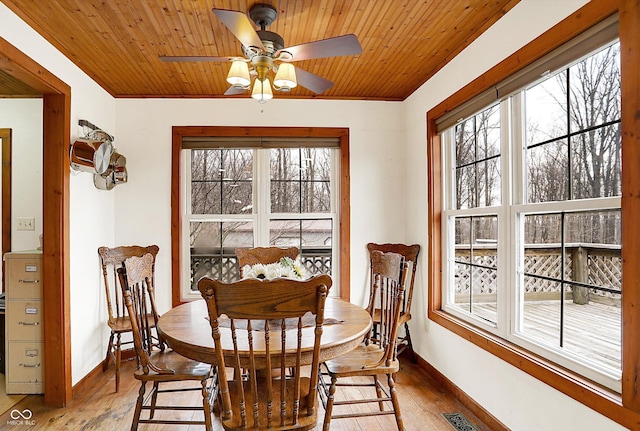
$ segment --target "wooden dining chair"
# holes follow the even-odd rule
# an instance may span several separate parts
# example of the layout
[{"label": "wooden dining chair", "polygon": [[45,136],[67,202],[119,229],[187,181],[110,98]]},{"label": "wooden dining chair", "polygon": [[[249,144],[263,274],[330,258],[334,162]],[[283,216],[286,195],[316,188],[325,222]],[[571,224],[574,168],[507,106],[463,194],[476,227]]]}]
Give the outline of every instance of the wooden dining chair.
[{"label": "wooden dining chair", "polygon": [[[217,394],[217,382],[216,369],[212,365],[190,360],[168,349],[160,350],[155,347],[146,323],[150,308],[153,308],[154,297],[152,281],[153,273],[153,258],[150,253],[140,257],[131,257],[125,260],[124,267],[117,270],[125,304],[132,330],[134,348],[139,362],[139,367],[134,373],[134,377],[141,382],[131,427],[132,431],[137,430],[139,423],[182,425],[205,425],[206,431],[212,431],[211,411],[213,402]],[[156,411],[179,411],[202,410],[205,417],[201,420],[184,420],[173,418],[154,418]],[[200,391],[202,395],[202,405],[198,406],[175,405],[175,392]],[[160,384],[190,381],[200,384],[187,386],[172,386],[166,389],[161,389]],[[158,404],[158,394],[168,394],[162,397],[170,404]],[[152,389],[146,394],[146,383],[152,383]],[[149,411],[148,416],[142,417],[142,410]]]},{"label": "wooden dining chair", "polygon": [[[132,345],[132,339],[122,343],[122,335],[131,333],[130,321],[126,313],[126,307],[122,298],[122,292],[118,285],[118,278],[117,269],[122,267],[127,258],[135,256],[140,257],[149,253],[153,259],[151,284],[154,280],[153,276],[156,256],[160,248],[156,245],[144,246],[121,246],[113,248],[99,247],[98,252],[102,269],[108,316],[107,324],[111,330],[103,366],[103,372],[108,369],[111,359],[115,365],[115,392],[119,391],[122,350],[123,346]],[[155,316],[149,315],[146,320],[151,325],[155,325]]]},{"label": "wooden dining chair", "polygon": [[235,251],[237,257],[240,270],[240,275],[242,276],[244,266],[248,265],[263,264],[267,264],[279,262],[283,257],[288,257],[294,260],[299,256],[300,252],[298,247],[290,247],[286,248],[274,247],[255,247],[253,248],[236,248]]},{"label": "wooden dining chair", "polygon": [[[414,363],[416,359],[413,349],[408,322],[411,320],[411,308],[419,251],[420,253],[420,245],[416,244],[410,245],[395,243],[375,244],[377,243],[368,243],[367,248],[370,254],[375,250],[385,253],[390,252],[402,255],[406,263],[410,263],[410,277],[408,281],[400,314],[400,320],[399,325],[403,327],[404,333],[398,332],[397,350],[400,355],[406,348],[411,354],[411,359]],[[374,302],[374,298],[370,297],[369,302],[369,306],[372,311],[372,318],[375,331],[380,320],[380,309],[372,305]],[[370,289],[370,294],[374,291]],[[373,277],[370,282],[373,283]]]},{"label": "wooden dining chair", "polygon": [[[371,256],[374,288],[380,299],[380,318],[376,337],[369,337],[367,343],[363,343],[355,349],[322,364],[320,369],[319,388],[320,397],[325,408],[323,430],[328,431],[332,420],[365,416],[394,414],[399,431],[403,431],[404,427],[395,386],[394,375],[400,368],[396,353],[397,331],[408,271],[408,267],[400,254],[372,251]],[[350,399],[346,401],[336,401],[335,394],[337,387],[352,387],[375,388],[375,396],[367,394],[365,390],[361,391],[362,399]],[[378,409],[355,409],[342,413],[334,413],[334,407],[339,406],[378,403]],[[386,375],[387,383],[386,387],[379,378]],[[391,402],[391,410],[386,410],[385,405]],[[346,383],[345,378],[353,378]],[[398,274],[402,274],[399,280]]]},{"label": "wooden dining chair", "polygon": [[[248,279],[230,283],[204,278],[199,281],[198,287],[207,304],[218,369],[222,404],[222,423],[225,430],[308,430],[315,427],[317,420],[317,385],[321,335],[323,330],[325,300],[332,282],[328,275],[320,275],[304,281],[282,278],[271,280]],[[222,336],[233,348],[233,352],[223,352]],[[235,378],[228,382],[225,367],[232,367]],[[241,360],[238,351],[239,347],[250,352],[249,356]],[[301,348],[305,340],[308,346],[313,339],[313,349]],[[312,364],[303,368],[303,363]],[[305,326],[312,326],[303,332]]]}]

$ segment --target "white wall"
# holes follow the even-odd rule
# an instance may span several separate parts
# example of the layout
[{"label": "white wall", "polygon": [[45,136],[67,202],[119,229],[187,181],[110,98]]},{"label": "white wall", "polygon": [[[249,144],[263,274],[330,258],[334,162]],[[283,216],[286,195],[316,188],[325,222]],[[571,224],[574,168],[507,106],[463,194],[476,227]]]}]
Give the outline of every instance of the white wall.
[{"label": "white wall", "polygon": [[[0,128],[12,128],[11,144],[12,148],[12,200],[11,251],[34,250],[40,246],[39,236],[42,232],[42,146],[43,138],[42,129],[43,119],[42,115],[43,107],[43,99],[0,99]],[[18,231],[16,219],[23,217],[33,217],[35,221],[34,231]]]},{"label": "white wall", "polygon": [[[72,174],[70,181],[70,249],[69,253],[71,264],[70,284],[72,379],[74,385],[99,363],[106,349],[103,342],[107,335],[105,331],[106,309],[99,280],[100,274],[97,253],[98,245],[114,245],[114,194],[97,190],[93,185],[91,174]],[[82,135],[82,129],[77,126],[79,119],[85,119],[115,134],[115,100],[79,69],[29,27],[4,5],[0,3],[0,36],[20,50],[71,87],[71,123],[72,139]],[[43,157],[40,150],[33,158]]]},{"label": "white wall", "polygon": [[[621,426],[461,338],[427,319],[427,279],[419,269],[414,294],[411,328],[412,339],[418,353],[465,392],[511,429],[521,431],[558,430],[622,430]],[[425,248],[428,243],[427,222],[427,188],[426,119],[427,111],[548,29],[584,4],[586,0],[522,0],[518,5],[404,102],[406,145],[407,186],[409,195],[419,198],[407,200],[407,241],[421,243]],[[419,263],[424,271],[426,265],[426,248]]]}]

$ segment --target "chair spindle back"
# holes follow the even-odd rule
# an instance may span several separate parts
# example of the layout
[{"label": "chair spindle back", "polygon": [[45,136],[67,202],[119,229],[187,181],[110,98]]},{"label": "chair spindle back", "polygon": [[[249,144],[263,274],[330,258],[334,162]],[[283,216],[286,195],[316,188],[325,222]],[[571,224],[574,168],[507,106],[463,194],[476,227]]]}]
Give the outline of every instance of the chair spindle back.
[{"label": "chair spindle back", "polygon": [[411,263],[410,272],[411,276],[407,284],[403,304],[402,313],[410,313],[412,300],[413,288],[414,285],[418,261],[418,257],[420,250],[420,245],[416,244],[409,245],[397,243],[383,243],[385,244],[368,243],[367,246],[369,253],[376,250],[386,253],[390,252],[402,255],[406,263]]},{"label": "chair spindle back", "polygon": [[[106,247],[99,247],[98,252],[101,263],[108,312],[109,322],[113,322],[118,318],[126,316],[124,312],[126,308],[122,297],[122,293],[118,286],[118,278],[117,269],[123,266],[126,259],[133,256],[140,257],[148,253],[152,255],[155,264],[155,259],[159,250],[157,244],[145,247],[139,246],[121,246],[112,248]],[[153,273],[150,281],[154,282]],[[152,265],[152,273],[154,269]]]},{"label": "chair spindle back", "polygon": [[[230,283],[204,278],[199,281],[198,287],[207,304],[220,377],[223,426],[227,429],[308,429],[315,426],[317,411],[317,391],[320,342],[323,329],[325,300],[332,282],[328,275],[320,275],[304,281],[281,278],[274,280],[248,279]],[[223,352],[221,339],[228,336],[232,341],[234,352]],[[235,380],[228,382],[224,367],[234,367]],[[238,353],[239,349],[250,351],[249,357],[241,359]],[[302,363],[311,364],[310,369],[303,369]],[[312,338],[313,350],[308,347]]]},{"label": "chair spindle back", "polygon": [[372,279],[371,296],[369,306],[370,313],[377,307],[380,311],[380,320],[375,331],[373,329],[366,342],[378,344],[385,352],[380,361],[380,365],[388,365],[396,359],[396,347],[398,323],[403,304],[403,300],[408,273],[408,264],[400,254],[394,253],[384,253],[380,251],[371,252]]},{"label": "chair spindle back", "polygon": [[[158,314],[156,310],[152,279],[153,275],[153,257],[150,253],[140,257],[133,256],[126,259],[122,268],[117,268],[125,305],[131,322],[134,347],[144,372],[148,373],[150,369],[158,371],[148,358],[155,345],[163,351],[165,346],[162,340],[154,340],[152,329],[157,323]],[[154,316],[151,322],[148,316]]]}]

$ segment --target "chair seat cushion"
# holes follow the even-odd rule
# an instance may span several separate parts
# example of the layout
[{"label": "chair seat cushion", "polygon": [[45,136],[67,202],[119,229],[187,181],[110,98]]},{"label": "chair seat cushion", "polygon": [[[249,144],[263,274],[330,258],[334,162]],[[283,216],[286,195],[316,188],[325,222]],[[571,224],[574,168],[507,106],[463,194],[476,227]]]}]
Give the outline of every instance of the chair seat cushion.
[{"label": "chair seat cushion", "polygon": [[387,367],[382,364],[378,366],[378,362],[385,352],[376,344],[366,345],[362,344],[355,349],[334,359],[325,362],[324,364],[329,374],[336,377],[361,376],[376,374],[396,373],[399,369],[399,362],[397,359],[393,361]]},{"label": "chair seat cushion", "polygon": [[151,370],[145,374],[144,369],[139,369],[134,372],[134,376],[139,380],[156,381],[195,380],[202,380],[207,378],[211,372],[211,365],[186,358],[171,350],[155,351],[150,355],[150,362],[162,371],[159,372]]}]

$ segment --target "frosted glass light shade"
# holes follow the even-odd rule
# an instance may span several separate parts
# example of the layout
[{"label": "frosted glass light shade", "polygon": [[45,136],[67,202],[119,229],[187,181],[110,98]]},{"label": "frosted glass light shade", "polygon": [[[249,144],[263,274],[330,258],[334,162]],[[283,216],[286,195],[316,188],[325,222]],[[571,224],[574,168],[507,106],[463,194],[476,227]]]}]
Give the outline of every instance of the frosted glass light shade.
[{"label": "frosted glass light shade", "polygon": [[268,78],[265,78],[265,80],[261,82],[258,78],[254,82],[252,93],[252,98],[253,98],[261,103],[265,103],[268,99],[269,100],[273,98],[273,94],[270,82]]},{"label": "frosted glass light shade", "polygon": [[281,63],[278,68],[274,81],[274,84],[278,90],[287,91],[297,86],[297,81],[296,77],[295,68],[292,64],[288,63]]},{"label": "frosted glass light shade", "polygon": [[250,84],[250,79],[248,67],[247,63],[243,61],[233,61],[229,72],[227,78],[227,82],[233,86],[239,88],[247,88]]}]

